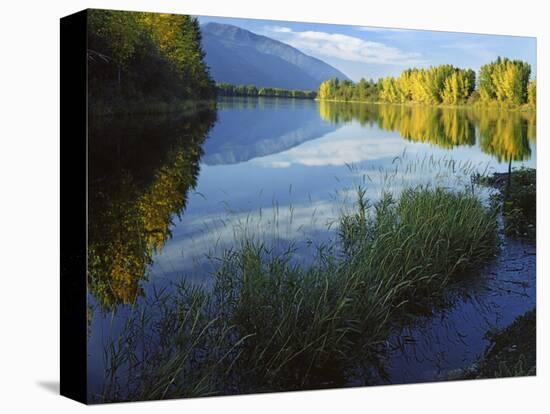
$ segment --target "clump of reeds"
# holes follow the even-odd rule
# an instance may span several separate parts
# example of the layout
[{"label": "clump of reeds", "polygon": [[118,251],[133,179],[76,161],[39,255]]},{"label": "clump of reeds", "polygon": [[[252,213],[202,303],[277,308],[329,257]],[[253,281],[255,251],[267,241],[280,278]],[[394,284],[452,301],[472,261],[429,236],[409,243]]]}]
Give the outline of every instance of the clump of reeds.
[{"label": "clump of reeds", "polygon": [[406,190],[398,197],[386,193],[376,204],[366,200],[364,188],[358,187],[356,210],[342,215],[339,221],[339,237],[332,248],[320,248],[313,263],[305,266],[292,259],[295,253],[291,247],[282,252],[252,238],[247,238],[217,259],[214,287],[210,291],[182,288],[155,302],[154,317],[135,316],[117,341],[106,350],[109,372],[104,400],[131,400],[315,388],[346,385],[346,371],[355,360],[375,359],[396,320],[418,308],[429,309],[442,295],[453,279],[494,255],[497,241],[496,213],[484,205],[472,191],[467,190],[456,192],[439,188],[421,187]]},{"label": "clump of reeds", "polygon": [[[366,202],[360,200],[358,204],[359,212],[341,217],[340,234],[348,261],[352,264],[368,270],[369,275],[375,275],[379,281],[396,286],[403,283],[409,286],[407,299],[419,300],[426,296],[436,295],[451,281],[452,277],[494,255],[497,238],[495,213],[484,205],[471,191],[453,192],[439,188],[420,187],[405,190],[398,199],[387,193],[373,207],[373,214],[362,211]],[[415,298],[414,293],[421,293],[420,297]]]},{"label": "clump of reeds", "polygon": [[107,344],[104,350],[106,372],[104,388],[101,395],[92,397],[94,401],[106,402],[147,400],[205,396],[219,393],[219,373],[230,358],[234,358],[233,351],[247,337],[235,338],[228,322],[220,319],[214,306],[211,294],[199,288],[191,287],[181,282],[172,293],[165,290],[156,293],[142,306],[131,311],[118,338]]}]

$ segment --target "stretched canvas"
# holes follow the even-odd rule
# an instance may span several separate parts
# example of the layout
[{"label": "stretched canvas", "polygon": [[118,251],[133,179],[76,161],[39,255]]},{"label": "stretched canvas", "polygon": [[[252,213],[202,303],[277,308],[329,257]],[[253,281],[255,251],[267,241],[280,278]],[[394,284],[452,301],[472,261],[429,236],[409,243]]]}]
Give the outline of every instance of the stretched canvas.
[{"label": "stretched canvas", "polygon": [[61,394],[87,404],[536,375],[536,39],[526,37],[106,10],[86,10],[61,19]]}]

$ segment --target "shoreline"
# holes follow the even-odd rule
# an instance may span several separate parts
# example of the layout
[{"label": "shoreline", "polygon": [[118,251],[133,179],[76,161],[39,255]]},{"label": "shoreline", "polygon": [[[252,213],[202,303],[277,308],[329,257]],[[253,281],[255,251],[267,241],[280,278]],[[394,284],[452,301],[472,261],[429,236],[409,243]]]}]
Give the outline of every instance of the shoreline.
[{"label": "shoreline", "polygon": [[536,375],[536,319],[537,307],[534,308],[519,316],[510,324],[504,328],[495,332],[489,331],[486,335],[490,339],[490,343],[483,355],[475,364],[470,367],[464,375],[462,379],[481,379],[515,377],[531,376]]},{"label": "shoreline", "polygon": [[495,104],[475,104],[471,105],[467,104],[454,105],[440,104],[433,105],[413,102],[394,103],[375,101],[344,100],[332,99],[325,99],[301,97],[257,96],[218,95],[213,99],[196,100],[192,99],[168,101],[159,100],[155,100],[148,102],[139,101],[139,102],[132,101],[109,104],[102,102],[91,103],[89,109],[90,116],[95,117],[146,114],[165,114],[177,112],[191,113],[208,108],[212,109],[216,109],[216,102],[221,99],[279,99],[303,101],[328,102],[349,104],[386,105],[408,107],[419,107],[449,109],[472,110],[495,110],[509,112],[531,112],[536,113],[536,107],[526,105],[514,107]]},{"label": "shoreline", "polygon": [[323,99],[315,98],[314,100],[318,102],[352,103],[379,105],[389,105],[398,106],[419,107],[440,108],[449,109],[493,109],[505,111],[532,112],[530,111],[536,112],[536,107],[525,105],[512,107],[493,103],[485,104],[478,103],[474,104],[462,104],[458,105],[438,104],[428,104],[413,102],[394,103],[377,101],[344,100],[334,99]]},{"label": "shoreline", "polygon": [[175,100],[171,101],[153,100],[149,102],[139,101],[128,101],[123,103],[109,104],[100,101],[89,105],[89,114],[91,118],[104,117],[121,116],[144,115],[158,115],[174,113],[187,114],[192,114],[207,109],[216,110],[217,99],[209,99],[199,100],[187,99],[185,100]]}]

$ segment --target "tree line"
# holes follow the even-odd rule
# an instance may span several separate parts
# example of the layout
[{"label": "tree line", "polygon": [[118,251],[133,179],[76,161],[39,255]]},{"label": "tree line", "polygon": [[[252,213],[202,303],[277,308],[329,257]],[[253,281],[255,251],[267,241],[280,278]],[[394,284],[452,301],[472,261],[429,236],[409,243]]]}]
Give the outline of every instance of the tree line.
[{"label": "tree line", "polygon": [[355,83],[348,80],[341,81],[336,78],[321,82],[317,95],[319,99],[326,99],[344,101],[363,101],[374,102],[379,100],[379,90],[380,82],[376,82],[372,80],[366,81],[363,77],[359,82]]},{"label": "tree line", "polygon": [[476,73],[470,69],[463,69],[447,64],[425,68],[414,68],[405,70],[397,77],[386,77],[377,81],[361,79],[357,84],[346,80],[332,79],[325,81],[320,85],[317,96],[323,100],[356,101],[398,103],[419,103],[433,105],[443,104],[448,105],[471,104],[478,102],[487,103],[495,103],[511,105],[522,105],[527,104],[533,107],[536,103],[536,80],[530,80],[531,68],[529,64],[522,61],[499,57],[497,60],[481,67],[479,73],[479,78],[476,84]]},{"label": "tree line", "polygon": [[209,99],[215,97],[215,85],[209,74],[208,69],[204,61],[204,53],[201,47],[201,34],[199,24],[196,18],[186,15],[181,15],[103,10],[90,10],[88,16],[88,61],[91,104],[99,102],[109,105],[131,101],[168,101],[190,99]]},{"label": "tree line", "polygon": [[278,88],[264,87],[259,88],[254,85],[234,85],[222,82],[216,85],[218,96],[231,96],[254,97],[276,97],[287,98],[310,99],[315,99],[317,95],[317,91]]}]

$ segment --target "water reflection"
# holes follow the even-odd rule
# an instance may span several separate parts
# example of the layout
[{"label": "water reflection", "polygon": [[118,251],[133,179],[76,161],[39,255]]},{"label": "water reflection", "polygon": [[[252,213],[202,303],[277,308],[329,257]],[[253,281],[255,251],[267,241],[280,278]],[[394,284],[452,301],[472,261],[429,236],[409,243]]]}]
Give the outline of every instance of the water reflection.
[{"label": "water reflection", "polygon": [[[229,99],[218,102],[217,115],[208,110],[194,116],[129,118],[93,120],[89,134],[89,290],[102,309],[119,309],[116,319],[95,311],[90,329],[89,382],[97,392],[103,381],[103,337],[116,336],[129,308],[119,305],[137,302],[138,309],[159,290],[184,277],[187,281],[205,284],[212,270],[204,256],[212,250],[231,248],[244,229],[260,236],[270,245],[277,240],[293,245],[298,259],[306,263],[317,243],[321,244],[333,236],[334,227],[329,227],[339,213],[341,199],[364,172],[369,174],[367,197],[373,201],[387,182],[386,171],[394,171],[399,164],[404,173],[403,181],[396,181],[391,185],[412,185],[437,179],[439,162],[444,159],[481,165],[489,164],[493,171],[504,171],[511,162],[535,164],[535,114],[531,113],[343,103],[277,99]],[[413,380],[434,379],[434,361],[409,362],[406,358],[422,351],[429,355],[435,345],[430,341],[423,350],[418,346],[404,356],[387,361],[387,370],[392,382],[408,382],[411,377],[404,374],[411,366],[418,375]],[[467,323],[477,329],[466,339],[470,349],[480,353],[485,347],[483,316],[463,322],[464,306],[440,317],[456,322],[456,330],[461,333]],[[449,356],[448,370],[470,364],[476,355],[469,355],[466,363],[461,354],[463,349],[446,340],[436,346]],[[391,339],[397,342],[410,337],[435,338],[440,334],[440,321],[431,319],[433,330],[398,333]],[[507,323],[523,309],[506,298],[498,302],[479,294],[481,305],[494,303],[509,310],[504,319]],[[412,169],[395,160],[406,151],[408,158],[420,160]],[[366,381],[365,371],[361,371],[361,382]]]},{"label": "water reflection", "polygon": [[356,121],[362,126],[376,126],[382,130],[398,132],[401,137],[412,142],[429,143],[445,149],[451,149],[458,146],[476,146],[476,130],[479,137],[479,146],[483,152],[491,155],[499,161],[524,161],[531,158],[530,142],[535,142],[536,132],[536,117],[534,111],[505,111],[494,109],[478,109],[440,108],[423,106],[385,105],[376,105],[320,101],[319,112],[321,118],[336,124]]},{"label": "water reflection", "polygon": [[435,310],[433,314],[426,317],[417,318],[412,325],[401,327],[389,340],[389,346],[394,350],[386,357],[384,362],[390,383],[410,383],[458,378],[481,357],[490,344],[487,332],[499,330],[511,324],[516,317],[532,309],[536,304],[536,247],[532,244],[509,240],[505,240],[501,246],[502,252],[496,259],[462,281],[455,286],[448,299],[448,306]]},{"label": "water reflection", "polygon": [[[500,122],[518,122],[525,125],[529,114],[492,112],[487,115],[473,111],[407,106],[319,102],[304,100],[236,98],[221,100],[218,104],[218,120],[204,144],[200,181],[183,218],[173,226],[171,241],[155,259],[150,271],[157,284],[183,277],[198,283],[205,283],[213,269],[204,263],[207,255],[215,256],[234,246],[237,233],[244,228],[263,237],[268,245],[283,237],[297,244],[305,240],[324,240],[329,237],[325,223],[335,221],[340,203],[334,199],[335,193],[351,187],[360,174],[349,170],[350,163],[356,166],[358,171],[367,172],[371,180],[366,195],[374,199],[379,196],[385,172],[396,168],[395,158],[407,153],[408,162],[414,164],[403,179],[392,182],[392,190],[399,190],[400,186],[430,183],[445,175],[437,166],[423,168],[424,160],[454,159],[459,164],[468,164],[483,171],[488,166],[496,171],[504,171],[508,166],[500,163],[498,158],[480,148],[480,130],[484,116],[492,116]],[[276,222],[294,224],[285,228],[284,235],[272,224]],[[530,155],[531,149],[527,141],[525,150]]]},{"label": "water reflection", "polygon": [[170,225],[174,214],[180,214],[186,205],[188,190],[196,185],[202,151],[201,144],[216,118],[213,111],[204,111],[192,117],[162,117],[134,119],[103,119],[92,122],[89,134],[89,290],[103,309],[116,305],[131,303],[143,292],[139,284],[146,276],[146,267],[152,263],[153,254],[163,247],[170,233]]},{"label": "water reflection", "polygon": [[[304,100],[236,98],[219,101],[217,113],[205,111],[193,116],[98,119],[90,124],[90,230],[89,269],[90,291],[103,308],[130,303],[143,293],[141,283],[150,272],[166,275],[180,275],[190,269],[190,263],[213,245],[229,246],[233,239],[232,225],[247,220],[266,236],[272,233],[261,221],[270,211],[291,211],[293,223],[300,223],[300,233],[288,231],[288,237],[318,234],[335,213],[333,194],[337,187],[350,186],[354,177],[347,167],[352,162],[363,168],[392,168],[393,160],[406,149],[409,154],[422,151],[439,158],[444,150],[460,160],[482,162],[490,157],[498,163],[531,160],[536,128],[534,113],[392,105],[375,105]],[[315,221],[307,218],[308,213],[317,215]],[[196,194],[187,194],[198,185]],[[168,238],[173,235],[171,242],[164,248]],[[368,191],[376,191],[374,183]],[[228,207],[235,211],[228,216]]]},{"label": "water reflection", "polygon": [[499,162],[506,161],[524,161],[531,158],[530,142],[535,142],[536,132],[536,120],[534,112],[504,112],[485,110],[481,110],[475,112],[471,111],[471,116],[477,120],[479,130],[481,150],[494,156]]},{"label": "water reflection", "polygon": [[218,123],[212,130],[209,138],[204,145],[205,155],[203,161],[208,165],[234,164],[283,151],[324,135],[339,128],[337,124],[326,122],[319,118],[314,101],[301,99],[259,98],[224,98],[218,102]]}]

